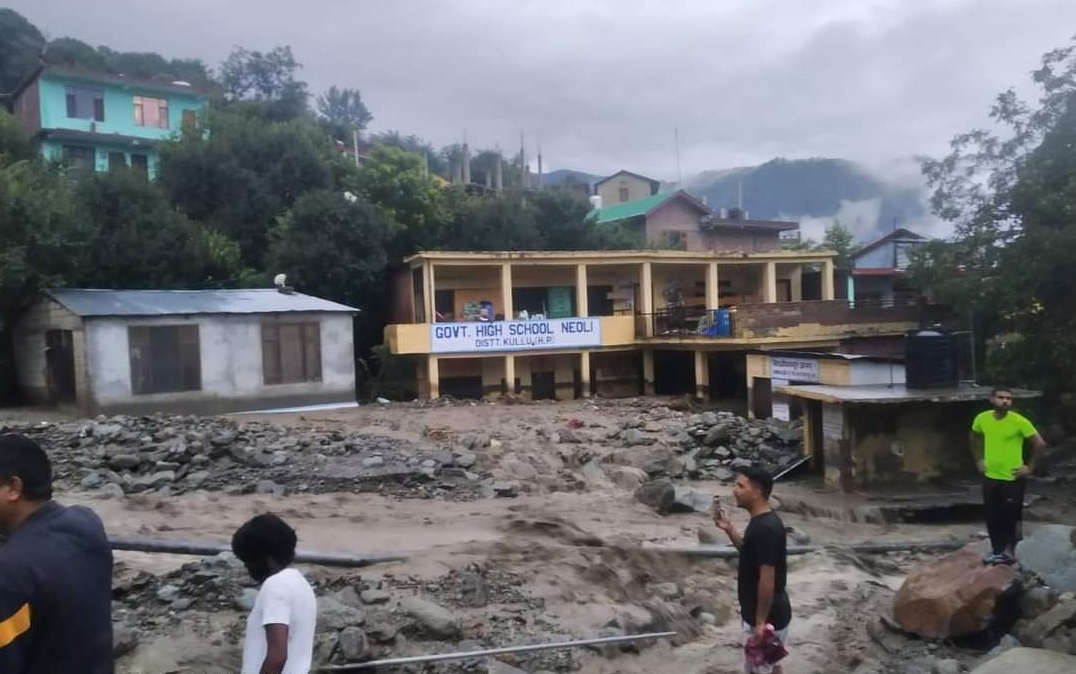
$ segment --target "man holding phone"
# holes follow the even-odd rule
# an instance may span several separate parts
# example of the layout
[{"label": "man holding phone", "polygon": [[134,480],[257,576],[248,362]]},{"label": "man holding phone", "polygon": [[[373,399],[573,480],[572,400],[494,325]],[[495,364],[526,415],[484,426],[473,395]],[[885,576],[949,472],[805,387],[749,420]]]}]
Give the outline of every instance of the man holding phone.
[{"label": "man holding phone", "polygon": [[733,495],[738,506],[748,511],[751,518],[742,538],[715,499],[713,519],[716,526],[727,534],[731,542],[739,551],[738,582],[738,594],[745,637],[745,651],[744,670],[747,674],[782,674],[781,665],[752,665],[746,658],[748,646],[758,645],[766,638],[766,625],[771,625],[781,643],[787,645],[788,630],[791,620],[790,602],[786,591],[787,559],[786,531],[780,518],[769,506],[768,499],[772,491],[773,477],[767,470],[757,467],[746,467],[739,470],[733,488]]}]

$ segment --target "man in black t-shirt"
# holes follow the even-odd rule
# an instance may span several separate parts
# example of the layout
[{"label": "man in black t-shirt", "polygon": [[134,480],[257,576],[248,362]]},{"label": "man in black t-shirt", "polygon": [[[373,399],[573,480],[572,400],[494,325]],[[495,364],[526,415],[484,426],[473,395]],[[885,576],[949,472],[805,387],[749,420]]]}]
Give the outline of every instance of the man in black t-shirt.
[{"label": "man in black t-shirt", "polygon": [[[787,560],[786,531],[780,518],[769,506],[768,499],[772,490],[773,478],[766,470],[755,466],[740,469],[733,487],[733,494],[738,506],[748,511],[751,518],[742,538],[715,499],[714,523],[726,533],[739,552],[738,575],[738,593],[746,645],[763,637],[767,625],[771,625],[783,644],[787,645],[788,628],[791,621],[791,608],[786,590]],[[750,666],[745,659],[743,670],[749,674],[782,674],[780,665]]]}]

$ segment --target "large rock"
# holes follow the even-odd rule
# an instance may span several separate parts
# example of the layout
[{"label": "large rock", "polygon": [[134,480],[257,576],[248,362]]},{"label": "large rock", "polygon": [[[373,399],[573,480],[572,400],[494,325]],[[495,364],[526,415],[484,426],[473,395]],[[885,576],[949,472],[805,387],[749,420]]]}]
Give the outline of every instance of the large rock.
[{"label": "large rock", "polygon": [[667,477],[643,485],[636,490],[635,495],[636,499],[663,515],[679,512],[693,512],[706,513],[712,508],[713,500],[711,496],[703,492],[685,487],[674,485]]},{"label": "large rock", "polygon": [[649,479],[647,473],[641,469],[630,466],[609,466],[609,468],[605,471],[609,478],[618,486],[623,489],[633,491],[637,489]]},{"label": "large rock", "polygon": [[1013,588],[1020,577],[1015,569],[1005,565],[987,566],[982,563],[983,543],[975,542],[932,562],[909,575],[894,598],[893,617],[903,630],[926,637],[939,639],[977,633],[988,627],[995,613],[998,597]]},{"label": "large rock", "polygon": [[322,631],[327,630],[338,631],[350,627],[357,627],[364,624],[366,616],[364,609],[346,605],[332,596],[323,596],[317,598],[317,630]]},{"label": "large rock", "polygon": [[1035,572],[1050,586],[1059,592],[1076,592],[1076,527],[1054,524],[1038,526],[1033,533],[1018,544],[1015,551],[1018,562],[1024,569]]},{"label": "large rock", "polygon": [[973,670],[972,674],[1071,674],[1076,671],[1076,657],[1045,650],[1019,647],[1008,650],[996,658],[985,663]]},{"label": "large rock", "polygon": [[404,599],[400,604],[402,611],[413,619],[422,632],[431,637],[439,639],[451,639],[458,638],[461,632],[459,624],[450,611],[434,603],[417,596],[412,596]]},{"label": "large rock", "polygon": [[1029,622],[1018,631],[1018,635],[1024,644],[1035,647],[1043,647],[1068,653],[1074,645],[1073,638],[1076,634],[1076,594],[1069,593],[1061,596],[1054,606]]}]

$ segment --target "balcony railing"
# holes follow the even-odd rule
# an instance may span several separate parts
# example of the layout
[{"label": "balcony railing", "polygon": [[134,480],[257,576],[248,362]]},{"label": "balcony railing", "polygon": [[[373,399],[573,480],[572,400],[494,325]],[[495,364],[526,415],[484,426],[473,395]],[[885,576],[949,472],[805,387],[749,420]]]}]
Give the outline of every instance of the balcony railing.
[{"label": "balcony railing", "polygon": [[710,310],[700,307],[685,306],[656,311],[651,314],[638,314],[636,324],[636,336],[641,337],[647,336],[647,325],[649,324],[653,338],[726,338],[734,336],[734,329],[732,323],[733,312],[724,309]]}]

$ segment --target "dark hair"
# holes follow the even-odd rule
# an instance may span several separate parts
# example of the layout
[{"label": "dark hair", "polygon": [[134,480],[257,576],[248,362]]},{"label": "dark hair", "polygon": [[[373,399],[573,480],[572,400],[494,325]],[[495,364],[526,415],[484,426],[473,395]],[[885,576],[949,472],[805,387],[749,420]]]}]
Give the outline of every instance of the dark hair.
[{"label": "dark hair", "polygon": [[1001,392],[1007,392],[1011,394],[1014,390],[1010,387],[998,385],[992,388],[991,393],[991,397],[995,396]]},{"label": "dark hair", "polygon": [[232,537],[232,551],[242,562],[251,562],[262,561],[269,558],[282,565],[287,566],[294,560],[297,542],[296,531],[273,513],[266,513],[253,518],[240,527]]},{"label": "dark hair", "polygon": [[758,466],[747,466],[738,469],[737,472],[745,477],[751,482],[757,486],[762,494],[763,498],[768,499],[771,494],[774,480],[772,474],[767,470]]},{"label": "dark hair", "polygon": [[15,434],[2,434],[0,438],[0,483],[11,483],[14,478],[19,478],[22,484],[22,497],[29,501],[44,501],[52,498],[52,470],[50,461],[45,451],[33,440],[23,435]]}]

